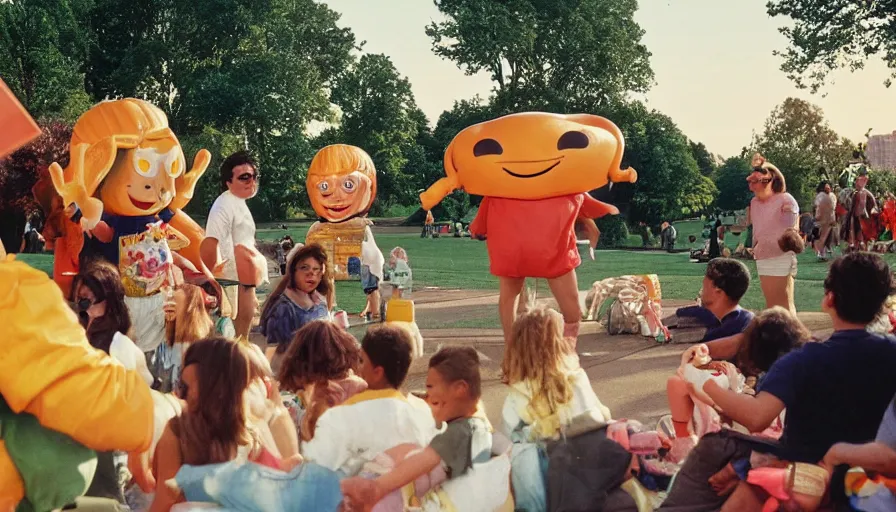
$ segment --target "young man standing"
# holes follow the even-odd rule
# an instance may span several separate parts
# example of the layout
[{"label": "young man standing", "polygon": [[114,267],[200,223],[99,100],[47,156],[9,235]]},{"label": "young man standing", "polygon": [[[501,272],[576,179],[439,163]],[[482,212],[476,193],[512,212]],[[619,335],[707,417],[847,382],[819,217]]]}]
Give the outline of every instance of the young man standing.
[{"label": "young man standing", "polygon": [[206,225],[206,236],[200,247],[200,256],[224,290],[232,309],[230,316],[234,319],[236,336],[247,338],[257,306],[256,287],[268,279],[267,260],[257,250],[255,244],[256,224],[245,201],[257,195],[260,177],[255,161],[247,151],[240,151],[229,156],[221,166],[220,179],[223,192],[212,205]]},{"label": "young man standing", "polygon": [[[887,264],[880,256],[870,253],[852,253],[833,262],[825,282],[822,308],[832,319],[835,331],[826,342],[810,343],[778,360],[767,373],[755,397],[723,389],[714,382],[706,382],[702,389],[728,417],[753,432],[764,431],[786,407],[787,415],[779,449],[775,455],[780,459],[793,462],[819,463],[836,443],[864,443],[874,439],[880,422],[896,391],[896,378],[892,375],[896,364],[896,338],[868,332],[865,328],[875,318],[886,300],[894,291],[894,278]],[[742,481],[721,510],[760,511],[767,497],[764,492]],[[829,487],[834,504],[845,501],[843,486],[844,467],[835,470]]]}]

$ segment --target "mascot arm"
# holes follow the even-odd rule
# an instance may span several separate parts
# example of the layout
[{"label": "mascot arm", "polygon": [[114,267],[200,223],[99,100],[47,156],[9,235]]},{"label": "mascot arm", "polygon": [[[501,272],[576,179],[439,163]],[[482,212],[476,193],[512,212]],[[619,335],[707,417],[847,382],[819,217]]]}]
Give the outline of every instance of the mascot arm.
[{"label": "mascot arm", "polygon": [[184,208],[193,197],[196,184],[206,170],[211,160],[211,154],[208,150],[202,149],[195,156],[191,170],[178,177],[175,183],[176,194],[170,205],[171,210],[180,210]]},{"label": "mascot arm", "polygon": [[490,198],[484,197],[481,202],[475,218],[469,225],[469,230],[472,237],[482,236],[483,237],[487,236],[487,230],[488,210]]},{"label": "mascot arm", "polygon": [[440,179],[428,189],[424,192],[420,194],[420,198],[423,209],[429,211],[438,204],[449,194],[458,188],[458,184],[456,179],[446,177]]},{"label": "mascot arm", "polygon": [[615,215],[619,213],[619,209],[614,206],[597,200],[592,197],[588,194],[584,194],[584,200],[580,212],[580,218],[594,219],[602,217],[606,215]]},{"label": "mascot arm", "polygon": [[179,254],[192,263],[198,269],[202,269],[203,263],[200,254],[200,246],[205,236],[205,231],[191,218],[187,214],[180,210],[174,210],[174,214],[169,223],[174,228],[185,236],[189,242],[187,246],[179,250]]},{"label": "mascot arm", "polygon": [[149,388],[137,372],[128,370],[114,362],[108,355],[90,346],[76,316],[63,299],[61,291],[45,274],[20,261],[0,261],[0,316],[11,320],[0,323],[0,392],[13,411],[29,413],[37,417],[41,425],[70,436],[90,448],[101,451],[119,450],[138,451],[148,448],[152,437],[153,419],[153,405]]}]

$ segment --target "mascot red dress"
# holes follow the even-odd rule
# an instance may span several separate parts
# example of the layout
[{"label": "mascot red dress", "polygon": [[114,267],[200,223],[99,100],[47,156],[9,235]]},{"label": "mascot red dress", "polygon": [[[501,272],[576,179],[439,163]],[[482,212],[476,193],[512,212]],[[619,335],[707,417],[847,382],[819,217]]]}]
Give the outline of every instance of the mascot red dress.
[{"label": "mascot red dress", "polygon": [[592,219],[619,212],[615,207],[593,199],[588,193],[611,182],[635,182],[638,174],[632,169],[620,170],[625,141],[617,126],[605,118],[586,114],[566,115],[532,112],[510,115],[469,127],[459,133],[446,150],[444,161],[446,175],[420,196],[423,208],[429,210],[455,189],[462,189],[471,194],[484,196],[477,215],[470,227],[471,234],[487,240],[491,273],[500,278],[499,312],[506,343],[515,317],[515,303],[522,290],[526,277],[546,278],[565,319],[564,336],[576,339],[582,314],[575,270],[581,261],[576,244],[574,226],[577,220],[583,220],[593,229]]}]

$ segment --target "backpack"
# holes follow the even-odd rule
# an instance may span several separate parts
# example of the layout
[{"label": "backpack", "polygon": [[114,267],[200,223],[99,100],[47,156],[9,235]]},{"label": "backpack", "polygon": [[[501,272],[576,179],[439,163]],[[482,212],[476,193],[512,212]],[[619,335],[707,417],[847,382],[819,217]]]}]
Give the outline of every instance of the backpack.
[{"label": "backpack", "polygon": [[633,311],[624,303],[617,299],[612,302],[607,313],[607,322],[606,322],[608,334],[612,335],[623,334],[640,334],[640,325],[638,321],[637,314]]}]

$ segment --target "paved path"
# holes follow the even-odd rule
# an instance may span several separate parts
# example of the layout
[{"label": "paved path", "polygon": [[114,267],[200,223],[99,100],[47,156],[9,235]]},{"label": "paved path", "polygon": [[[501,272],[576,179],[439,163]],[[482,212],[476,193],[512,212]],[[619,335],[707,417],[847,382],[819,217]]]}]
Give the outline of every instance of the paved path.
[{"label": "paved path", "polygon": [[[577,347],[581,363],[601,401],[611,409],[614,417],[635,419],[651,425],[668,412],[665,390],[666,380],[679,365],[680,355],[687,345],[679,344],[659,344],[652,339],[636,335],[608,335],[603,327],[596,322],[583,322]],[[482,360],[483,398],[489,417],[496,427],[500,425],[501,409],[506,393],[506,387],[500,383],[499,369],[503,353],[503,337],[500,329],[426,329],[427,325],[447,324],[484,310],[495,311],[498,295],[496,291],[427,289],[414,291],[416,313],[425,341],[425,355],[412,364],[407,386],[412,390],[423,390],[428,360],[443,345],[469,345],[476,348]],[[805,313],[798,316],[816,335],[825,336],[830,333],[830,319],[822,313]],[[689,301],[664,301],[664,317]],[[364,326],[356,326],[350,330],[360,338],[364,331]],[[537,302],[552,305],[552,299],[542,299]],[[265,340],[254,336],[254,341],[263,345]]]}]

